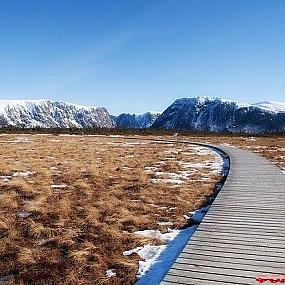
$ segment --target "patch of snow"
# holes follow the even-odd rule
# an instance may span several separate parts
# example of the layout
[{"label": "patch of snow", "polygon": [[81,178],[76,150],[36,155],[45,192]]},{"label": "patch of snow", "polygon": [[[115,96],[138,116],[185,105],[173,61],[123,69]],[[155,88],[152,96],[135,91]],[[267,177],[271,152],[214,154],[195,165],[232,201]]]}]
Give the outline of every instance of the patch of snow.
[{"label": "patch of snow", "polygon": [[138,279],[139,278],[145,274],[161,253],[166,247],[166,245],[155,246],[153,245],[145,245],[142,247],[138,247],[128,251],[123,252],[123,254],[127,256],[132,254],[133,253],[137,253],[143,260],[144,261],[139,261],[139,267],[137,275]]},{"label": "patch of snow", "polygon": [[109,269],[107,270],[106,271],[106,276],[109,278],[116,276],[116,274],[115,269]]},{"label": "patch of snow", "polygon": [[179,179],[161,179],[157,178],[155,179],[150,179],[151,182],[155,183],[159,183],[164,182],[162,183],[177,184],[181,184],[185,182]]},{"label": "patch of snow", "polygon": [[253,104],[253,106],[257,106],[257,107],[265,109],[269,111],[277,113],[280,112],[285,112],[285,104],[284,102],[270,101],[264,101],[266,102],[261,102]]},{"label": "patch of snow", "polygon": [[115,138],[126,137],[124,135],[109,135],[109,137]]},{"label": "patch of snow", "polygon": [[15,140],[6,141],[9,143],[24,143],[31,142],[33,141],[28,138],[24,137],[16,137]]},{"label": "patch of snow", "polygon": [[123,145],[128,146],[144,145],[149,144],[146,142],[126,142],[124,143],[123,144]]},{"label": "patch of snow", "polygon": [[54,184],[49,187],[56,189],[65,188],[68,186],[65,184]]},{"label": "patch of snow", "polygon": [[22,218],[25,218],[30,216],[31,214],[31,212],[25,211],[24,210],[22,211],[17,213],[18,216]]},{"label": "patch of snow", "polygon": [[228,143],[224,143],[221,145],[231,147],[236,147],[233,145]]},{"label": "patch of snow", "polygon": [[144,167],[145,170],[157,170],[157,167]]},{"label": "patch of snow", "polygon": [[132,168],[124,166],[121,168],[124,170],[130,170]]},{"label": "patch of snow", "polygon": [[190,213],[191,215],[191,219],[192,219],[196,222],[200,223],[204,217],[205,215],[208,211],[210,207],[210,205],[208,206],[206,206],[199,209],[195,211]]},{"label": "patch of snow", "polygon": [[12,180],[12,176],[8,176],[10,175],[6,176],[0,176],[0,179],[3,179],[4,182],[6,182],[10,180],[11,178]]},{"label": "patch of snow", "polygon": [[163,144],[172,145],[170,146],[175,145],[171,142],[159,141],[155,140],[152,142],[159,144]]},{"label": "patch of snow", "polygon": [[143,271],[138,277],[140,278],[134,285],[140,285],[159,284],[169,269],[187,243],[194,232],[198,226],[194,226],[188,228],[184,230],[179,230],[177,234],[174,239],[170,240],[167,245],[161,246],[157,249],[157,253],[156,257],[152,260],[150,264],[148,264],[147,270]]},{"label": "patch of snow", "polygon": [[133,233],[135,234],[145,236],[145,237],[156,238],[162,241],[167,242],[173,240],[179,232],[179,230],[173,230],[169,229],[168,232],[164,233],[162,233],[158,230],[149,230],[137,231]]},{"label": "patch of snow", "polygon": [[16,177],[28,177],[33,175],[34,174],[36,173],[34,172],[28,171],[25,171],[21,172],[16,172],[11,176]]},{"label": "patch of snow", "polygon": [[161,222],[157,221],[156,223],[159,225],[164,226],[171,226],[174,224],[171,222]]}]

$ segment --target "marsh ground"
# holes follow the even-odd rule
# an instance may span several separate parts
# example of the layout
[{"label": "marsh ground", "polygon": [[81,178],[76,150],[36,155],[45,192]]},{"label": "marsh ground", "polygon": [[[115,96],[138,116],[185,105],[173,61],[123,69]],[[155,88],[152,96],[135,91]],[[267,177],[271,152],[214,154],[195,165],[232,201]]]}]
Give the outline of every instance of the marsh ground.
[{"label": "marsh ground", "polygon": [[271,161],[278,166],[281,170],[285,171],[285,136],[263,136],[265,137],[259,136],[216,136],[211,136],[182,136],[187,140],[195,141],[206,142],[212,143],[220,145],[227,145],[232,146],[239,147],[243,149],[251,151],[263,156]]},{"label": "marsh ground", "polygon": [[[0,268],[0,279],[7,284],[133,284],[137,277],[140,261],[144,261],[142,257],[136,253],[127,254],[131,250],[148,245],[154,249],[165,242],[161,236],[187,224],[187,220],[191,213],[203,205],[212,193],[216,182],[220,179],[221,158],[206,148],[180,144],[145,141],[138,138],[129,141],[119,137],[48,135],[0,135],[0,142]],[[147,230],[152,230],[152,234],[145,234]]]}]

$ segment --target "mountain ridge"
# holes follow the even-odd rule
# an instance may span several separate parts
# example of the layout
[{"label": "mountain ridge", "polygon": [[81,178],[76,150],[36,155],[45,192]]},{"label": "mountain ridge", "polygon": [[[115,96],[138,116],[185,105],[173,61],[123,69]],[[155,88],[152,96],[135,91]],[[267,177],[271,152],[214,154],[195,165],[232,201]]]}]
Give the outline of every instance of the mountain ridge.
[{"label": "mountain ridge", "polygon": [[202,97],[195,97],[176,99],[163,113],[155,112],[148,112],[141,114],[137,114],[123,113],[115,116],[110,114],[105,107],[91,106],[92,107],[65,102],[45,99],[35,100],[0,100],[0,127],[14,126],[24,128],[33,128],[37,127],[44,128],[112,128],[141,129],[150,128],[205,132],[231,132],[236,133],[240,132],[253,133],[280,132],[285,132],[285,102],[267,101],[251,104],[220,98]]},{"label": "mountain ridge", "polygon": [[[157,128],[207,132],[231,132],[235,133],[239,132],[252,133],[275,132],[285,132],[285,108],[283,112],[283,102],[275,102],[275,107],[267,102],[267,106],[265,103],[247,104],[236,101],[229,100],[218,98],[203,97],[184,98],[178,99],[165,110],[157,120],[153,123],[152,128]],[[279,103],[279,109],[277,108],[276,103]]]},{"label": "mountain ridge", "polygon": [[114,123],[106,108],[102,107],[88,107],[65,102],[42,99],[40,100],[0,100],[0,127],[15,126],[26,128],[32,128],[36,127],[49,128],[92,127],[102,127],[111,128],[115,127]]},{"label": "mountain ridge", "polygon": [[140,129],[149,128],[160,115],[162,113],[156,112],[145,112],[147,113],[140,114],[136,114],[124,113],[120,114],[117,116],[112,116],[112,118],[116,124],[117,128],[121,128]]}]

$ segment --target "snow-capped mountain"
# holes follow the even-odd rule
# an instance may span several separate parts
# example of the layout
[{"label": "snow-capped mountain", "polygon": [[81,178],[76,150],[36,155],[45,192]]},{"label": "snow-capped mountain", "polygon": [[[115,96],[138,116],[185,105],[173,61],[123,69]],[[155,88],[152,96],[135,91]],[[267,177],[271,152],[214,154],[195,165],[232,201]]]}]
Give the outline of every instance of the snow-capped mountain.
[{"label": "snow-capped mountain", "polygon": [[271,101],[266,101],[264,102],[256,103],[253,105],[262,108],[263,108],[269,111],[278,113],[279,112],[285,112],[285,103],[281,102]]},{"label": "snow-capped mountain", "polygon": [[117,116],[112,116],[112,117],[118,128],[146,128],[150,127],[153,123],[159,116],[162,113],[154,112],[146,112],[148,113],[140,114],[128,114],[124,113]]},{"label": "snow-capped mountain", "polygon": [[45,128],[58,128],[80,127],[102,127],[111,128],[115,126],[110,115],[106,109],[102,107],[88,107],[62,102],[47,100],[0,100],[0,127],[11,126],[16,126],[26,128],[40,127]]},{"label": "snow-capped mountain", "polygon": [[217,98],[210,98],[202,96],[204,97],[188,98],[178,99],[162,113],[152,125],[153,128],[179,129],[184,130],[208,132],[244,132],[251,133],[274,132],[285,132],[285,103],[273,102],[265,102],[253,104],[251,105],[238,102]]}]

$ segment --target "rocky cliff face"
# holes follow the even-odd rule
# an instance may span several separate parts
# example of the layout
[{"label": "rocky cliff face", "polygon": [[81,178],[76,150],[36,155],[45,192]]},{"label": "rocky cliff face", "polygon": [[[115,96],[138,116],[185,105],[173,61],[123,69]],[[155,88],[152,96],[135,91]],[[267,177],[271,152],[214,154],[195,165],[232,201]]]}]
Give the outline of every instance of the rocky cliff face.
[{"label": "rocky cliff face", "polygon": [[244,132],[251,133],[274,132],[285,132],[285,104],[276,102],[264,102],[250,105],[218,98],[197,97],[195,98],[185,98],[177,100],[162,113],[152,125],[153,128],[179,129],[183,130],[209,132]]},{"label": "rocky cliff face", "polygon": [[147,128],[151,126],[155,120],[159,117],[160,113],[146,112],[148,113],[140,114],[141,115],[133,114],[128,114],[124,113],[119,115],[120,116],[114,116],[112,117],[118,128]]},{"label": "rocky cliff face", "polygon": [[24,101],[16,100],[10,101],[4,100],[0,100],[0,127],[11,126],[16,126],[26,128],[40,127],[45,128],[65,128],[76,127],[80,128],[87,127],[96,127],[113,128],[115,125],[110,115],[106,109],[102,107],[88,107],[62,102],[47,100],[36,100]]}]

